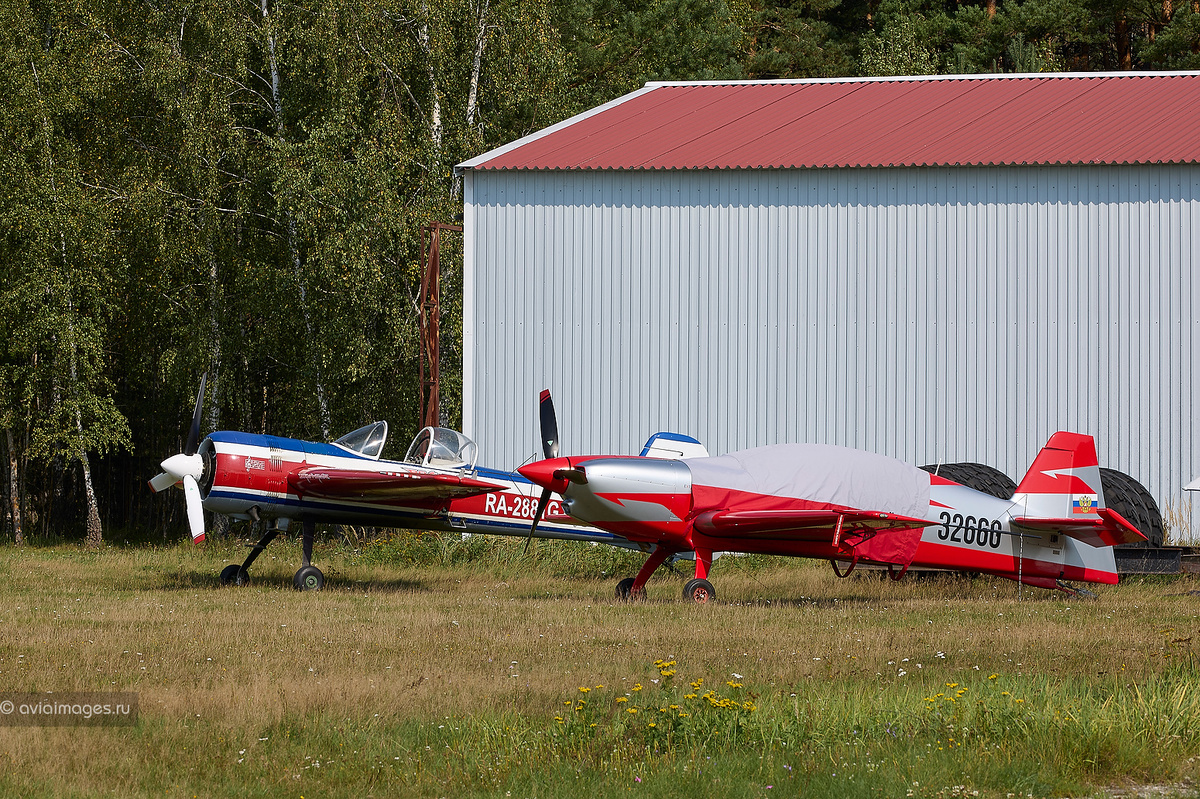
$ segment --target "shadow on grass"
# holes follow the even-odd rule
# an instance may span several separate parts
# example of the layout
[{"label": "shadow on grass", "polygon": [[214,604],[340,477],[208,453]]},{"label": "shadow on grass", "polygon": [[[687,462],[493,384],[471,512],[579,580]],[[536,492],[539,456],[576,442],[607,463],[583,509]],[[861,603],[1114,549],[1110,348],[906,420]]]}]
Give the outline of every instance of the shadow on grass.
[{"label": "shadow on grass", "polygon": [[[301,593],[294,588],[291,577],[275,572],[260,576],[251,571],[249,586],[222,585],[219,576],[207,571],[188,570],[165,574],[152,575],[155,579],[144,582],[138,589],[154,591],[175,591],[220,590],[237,591],[262,588]],[[327,576],[325,586],[320,593],[345,592],[360,592],[405,594],[412,593],[429,593],[432,589],[422,581],[397,578],[393,579],[347,580]]]}]

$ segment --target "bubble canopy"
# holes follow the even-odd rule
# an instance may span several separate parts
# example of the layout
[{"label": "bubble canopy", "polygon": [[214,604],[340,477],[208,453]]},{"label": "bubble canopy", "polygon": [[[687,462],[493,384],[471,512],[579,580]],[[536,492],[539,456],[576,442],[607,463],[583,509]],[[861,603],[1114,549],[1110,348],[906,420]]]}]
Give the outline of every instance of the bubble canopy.
[{"label": "bubble canopy", "polygon": [[378,459],[386,442],[388,431],[388,427],[386,421],[378,421],[355,430],[332,442],[338,446],[371,459]]},{"label": "bubble canopy", "polygon": [[477,458],[477,446],[474,441],[461,433],[450,429],[438,427],[426,427],[421,430],[414,439],[405,457],[405,462],[436,468],[460,468],[473,469]]}]

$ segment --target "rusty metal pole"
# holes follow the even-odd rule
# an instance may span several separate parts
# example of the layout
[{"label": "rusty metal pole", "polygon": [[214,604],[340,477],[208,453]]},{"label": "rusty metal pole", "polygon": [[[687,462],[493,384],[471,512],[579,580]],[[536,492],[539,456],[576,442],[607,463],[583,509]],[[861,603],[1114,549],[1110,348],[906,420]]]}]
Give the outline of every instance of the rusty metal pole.
[{"label": "rusty metal pole", "polygon": [[440,231],[445,230],[461,232],[463,227],[439,222],[421,227],[422,248],[425,259],[421,288],[420,315],[421,336],[420,357],[420,383],[421,423],[423,427],[440,426]]}]

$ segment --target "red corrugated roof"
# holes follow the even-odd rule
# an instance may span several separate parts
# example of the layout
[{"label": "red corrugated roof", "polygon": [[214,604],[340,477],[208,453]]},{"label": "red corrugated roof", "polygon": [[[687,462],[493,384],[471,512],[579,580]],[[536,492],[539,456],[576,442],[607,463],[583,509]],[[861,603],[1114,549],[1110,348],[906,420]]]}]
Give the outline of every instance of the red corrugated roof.
[{"label": "red corrugated roof", "polygon": [[463,163],[462,168],[491,169],[711,169],[1060,164],[1194,163],[1200,161],[1200,73],[1123,73],[717,83],[655,83],[592,111]]}]

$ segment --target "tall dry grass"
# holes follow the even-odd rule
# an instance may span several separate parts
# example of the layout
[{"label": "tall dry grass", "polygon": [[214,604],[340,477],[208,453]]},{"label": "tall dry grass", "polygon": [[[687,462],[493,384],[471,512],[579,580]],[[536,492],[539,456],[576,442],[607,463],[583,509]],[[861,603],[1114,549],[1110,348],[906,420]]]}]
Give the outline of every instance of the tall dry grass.
[{"label": "tall dry grass", "polygon": [[[933,741],[928,699],[949,683],[981,687],[1002,684],[1041,709],[1024,736],[1061,749],[1054,715],[1076,700],[1081,729],[1106,746],[1114,729],[1146,737],[1138,746],[1194,746],[1185,725],[1198,722],[1194,644],[1198,616],[1195,578],[1137,580],[1100,591],[1096,601],[1082,601],[989,578],[893,582],[867,575],[838,581],[825,564],[760,558],[719,560],[713,574],[721,603],[700,608],[680,601],[683,573],[652,579],[644,604],[620,604],[611,599],[615,580],[637,566],[638,557],[587,545],[539,544],[524,558],[520,541],[481,539],[468,542],[419,540],[384,543],[372,551],[325,547],[316,553],[328,585],[319,595],[290,589],[298,555],[295,544],[274,547],[256,563],[250,588],[218,589],[217,573],[243,551],[228,545],[84,552],[71,548],[5,550],[0,558],[0,686],[7,691],[135,691],[140,699],[138,728],[0,728],[0,789],[82,795],[107,792],[162,795],[172,787],[253,785],[264,796],[299,784],[327,790],[363,784],[377,767],[406,765],[404,775],[378,776],[384,788],[422,793],[446,781],[464,787],[536,786],[535,777],[574,751],[595,781],[632,773],[654,762],[689,785],[696,772],[681,772],[696,747],[666,748],[613,722],[616,699],[665,689],[656,661],[675,661],[680,676],[715,688],[738,681],[756,705],[750,751],[781,753],[780,740],[845,755],[850,730],[876,730],[903,720],[911,740]],[[554,739],[564,707],[579,699],[582,687],[606,707],[582,745]],[[1169,775],[1188,773],[1187,758],[1174,758]],[[820,777],[823,754],[803,762]],[[348,762],[337,782],[330,763]],[[992,729],[987,746],[1004,739]],[[326,759],[316,770],[304,758]],[[946,713],[944,696],[932,705]]]}]

